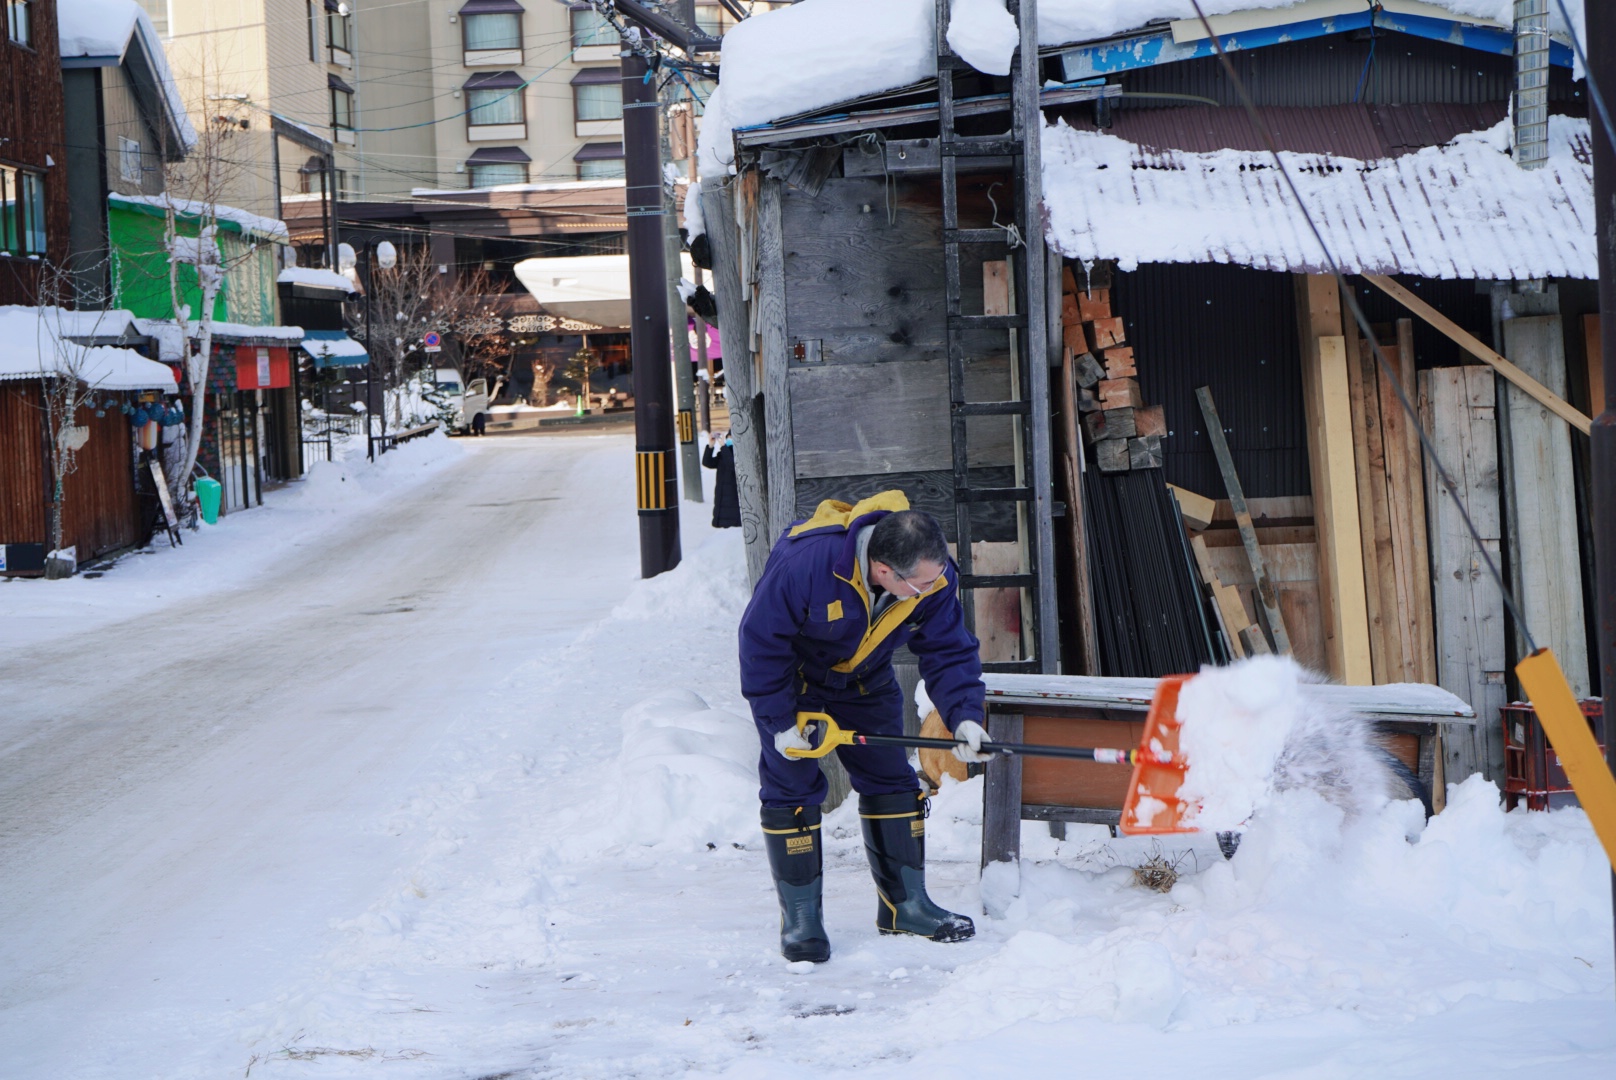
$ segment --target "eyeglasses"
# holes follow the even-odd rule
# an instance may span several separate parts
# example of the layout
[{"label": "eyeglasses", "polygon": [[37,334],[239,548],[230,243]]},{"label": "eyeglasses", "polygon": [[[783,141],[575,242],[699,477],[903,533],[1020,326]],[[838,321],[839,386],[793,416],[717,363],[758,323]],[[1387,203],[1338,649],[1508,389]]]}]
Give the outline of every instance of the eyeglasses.
[{"label": "eyeglasses", "polygon": [[926,582],[924,588],[920,588],[888,563],[888,569],[905,585],[912,590],[915,597],[923,596],[935,585],[938,578],[934,576],[930,581]]}]

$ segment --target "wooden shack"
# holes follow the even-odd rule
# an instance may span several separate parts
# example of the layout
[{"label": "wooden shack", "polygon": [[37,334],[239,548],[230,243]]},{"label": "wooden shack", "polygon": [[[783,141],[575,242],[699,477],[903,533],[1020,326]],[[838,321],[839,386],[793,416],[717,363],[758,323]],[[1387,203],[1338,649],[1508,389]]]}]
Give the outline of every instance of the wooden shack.
[{"label": "wooden shack", "polygon": [[[1012,81],[967,73],[945,54],[938,79],[733,132],[734,176],[702,181],[724,337],[749,565],[755,579],[775,535],[821,500],[899,487],[971,542],[959,561],[977,596],[972,616],[988,662],[1009,671],[1143,677],[1169,670],[1118,670],[1113,643],[1126,609],[1179,603],[1173,589],[1147,595],[1143,575],[1187,576],[1195,592],[1179,617],[1218,661],[1273,649],[1347,684],[1438,683],[1474,708],[1477,722],[1456,722],[1437,748],[1447,780],[1505,770],[1497,709],[1513,691],[1507,670],[1523,648],[1485,569],[1487,554],[1503,564],[1539,635],[1551,634],[1581,694],[1598,692],[1586,659],[1588,373],[1585,316],[1595,308],[1586,112],[1562,45],[1548,74],[1547,162],[1527,172],[1500,149],[1515,83],[1509,30],[1384,13],[1319,21],[1305,5],[1252,15],[1263,27],[1240,40],[1236,66],[1258,109],[1255,124],[1207,42],[1174,45],[1168,28],[1043,50],[1036,124],[1021,122]],[[1129,475],[1171,491],[1183,552],[1157,567],[1130,565],[1126,549],[1139,521],[1121,518],[1104,544],[1095,493]],[[1272,136],[1349,281],[1344,298],[1266,151]],[[1475,543],[1443,488],[1451,474],[1483,538]],[[974,489],[1021,487],[1027,497],[980,506]],[[1001,157],[953,149],[998,138]],[[1402,402],[1424,411],[1425,444]],[[1505,220],[1480,208],[1503,198],[1512,206]]]}]

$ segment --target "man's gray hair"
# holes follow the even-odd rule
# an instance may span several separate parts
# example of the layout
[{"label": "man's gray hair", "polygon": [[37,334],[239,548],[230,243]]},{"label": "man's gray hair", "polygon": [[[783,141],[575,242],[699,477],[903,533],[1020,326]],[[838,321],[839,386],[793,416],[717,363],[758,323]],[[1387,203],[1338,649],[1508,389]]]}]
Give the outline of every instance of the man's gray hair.
[{"label": "man's gray hair", "polygon": [[871,534],[868,550],[868,559],[886,564],[900,575],[906,577],[913,574],[921,562],[926,561],[946,565],[949,557],[946,539],[939,521],[932,514],[918,510],[906,510],[890,513],[876,523]]}]

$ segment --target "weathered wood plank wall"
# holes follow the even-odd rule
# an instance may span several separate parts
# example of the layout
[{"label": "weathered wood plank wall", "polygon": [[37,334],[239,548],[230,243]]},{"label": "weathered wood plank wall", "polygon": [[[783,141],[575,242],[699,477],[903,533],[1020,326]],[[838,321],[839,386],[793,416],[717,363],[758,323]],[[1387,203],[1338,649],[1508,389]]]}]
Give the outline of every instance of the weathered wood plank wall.
[{"label": "weathered wood plank wall", "polygon": [[[1511,574],[1514,593],[1538,645],[1552,648],[1578,698],[1589,695],[1587,642],[1576,515],[1570,427],[1549,410],[1511,385],[1503,390],[1508,412],[1504,492],[1511,547]],[[1568,392],[1561,316],[1545,315],[1505,319],[1502,325],[1506,357],[1561,398]],[[1525,641],[1517,636],[1517,655],[1526,654]]]}]

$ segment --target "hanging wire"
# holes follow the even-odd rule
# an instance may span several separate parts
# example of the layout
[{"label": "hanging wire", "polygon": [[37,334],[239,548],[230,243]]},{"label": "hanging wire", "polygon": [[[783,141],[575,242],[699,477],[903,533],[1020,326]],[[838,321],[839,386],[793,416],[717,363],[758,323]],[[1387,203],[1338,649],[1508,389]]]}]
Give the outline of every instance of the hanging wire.
[{"label": "hanging wire", "polygon": [[1530,652],[1538,652],[1537,643],[1493,556],[1482,539],[1458,491],[1457,484],[1440,459],[1434,444],[1420,423],[1417,411],[1404,392],[1401,381],[1385,356],[1369,322],[1322,233],[1308,209],[1280,153],[1270,130],[1259,114],[1245,85],[1240,78],[1201,7],[1200,0],[1190,0],[1194,9],[1240,99],[1242,106],[1263,139],[1279,173],[1323,254],[1327,267],[1364,338],[1368,342],[1380,371],[1393,390],[1428,458],[1436,468],[1442,488],[1452,499],[1487,569]]},{"label": "hanging wire", "polygon": [[1589,94],[1611,146],[1616,148],[1616,128],[1602,93],[1595,80],[1582,44],[1577,34],[1564,0],[1556,0],[1556,4],[1566,25],[1574,53],[1578,60],[1582,64]]},{"label": "hanging wire", "polygon": [[1006,232],[1006,248],[1013,250],[1023,246],[1023,239],[1015,222],[1006,225],[998,220],[999,209],[992,195],[994,187],[1002,186],[1002,182],[995,182],[990,184],[985,193],[992,208],[992,226]]}]

